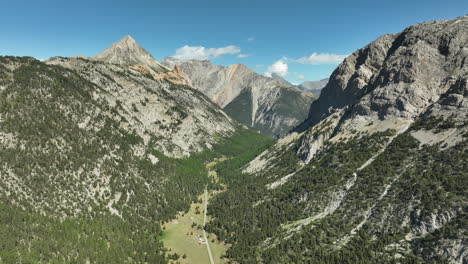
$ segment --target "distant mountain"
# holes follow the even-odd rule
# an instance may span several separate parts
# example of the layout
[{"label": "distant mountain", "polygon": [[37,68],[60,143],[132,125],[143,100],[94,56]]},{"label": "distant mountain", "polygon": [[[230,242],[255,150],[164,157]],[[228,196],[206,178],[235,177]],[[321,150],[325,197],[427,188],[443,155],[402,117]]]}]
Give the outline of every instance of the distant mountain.
[{"label": "distant mountain", "polygon": [[468,140],[468,15],[456,19],[427,22],[411,26],[399,33],[384,35],[350,55],[336,69],[317,100],[312,103],[308,119],[291,134],[283,138],[237,172],[219,170],[219,176],[233,183],[227,191],[219,195],[210,206],[214,221],[206,228],[226,240],[231,246],[227,253],[228,258],[239,263],[365,263],[452,263],[465,264],[468,258],[467,233],[468,213]]},{"label": "distant mountain", "polygon": [[316,94],[320,94],[321,90],[325,87],[329,80],[328,78],[317,81],[307,81],[300,84],[295,87],[298,87],[300,90],[312,92]]},{"label": "distant mountain", "polygon": [[92,58],[95,60],[102,61],[108,63],[115,64],[123,66],[140,65],[145,65],[149,67],[156,72],[167,72],[168,69],[155,60],[150,53],[149,53],[136,42],[132,37],[127,35],[123,38]]},{"label": "distant mountain", "polygon": [[300,91],[284,80],[278,80],[264,76],[253,71],[246,66],[241,64],[237,64],[226,67],[212,64],[208,61],[191,60],[183,62],[174,58],[168,57],[163,60],[162,64],[170,68],[177,66],[184,72],[192,86],[206,95],[233,117],[249,127],[256,129],[263,133],[277,137],[281,137],[304,120],[307,112],[311,103],[317,96],[308,92]]},{"label": "distant mountain", "polygon": [[[145,131],[157,134],[160,138],[157,144],[163,144],[164,140],[168,142],[166,146],[161,145],[161,151],[167,155],[174,156],[186,155],[192,152],[202,150],[214,143],[212,135],[227,135],[234,130],[236,123],[204,96],[192,91],[187,85],[185,77],[176,66],[172,71],[158,62],[130,36],[127,36],[92,58],[105,63],[96,63],[83,59],[67,59],[57,58],[51,59],[46,63],[57,65],[77,71],[85,78],[99,86],[113,96],[113,101],[118,101],[127,109],[134,110],[141,107],[143,111],[135,111],[125,118],[129,121],[139,119],[138,123],[143,124],[142,129],[134,128],[143,137]],[[153,104],[146,102],[154,95],[158,95]],[[130,114],[124,111],[123,115]],[[199,136],[193,136],[194,132]]]}]

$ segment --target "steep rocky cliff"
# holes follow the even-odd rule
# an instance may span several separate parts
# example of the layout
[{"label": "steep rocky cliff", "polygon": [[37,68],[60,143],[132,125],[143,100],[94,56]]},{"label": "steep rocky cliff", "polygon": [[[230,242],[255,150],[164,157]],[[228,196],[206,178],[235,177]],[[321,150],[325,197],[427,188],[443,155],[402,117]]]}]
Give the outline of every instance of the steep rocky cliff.
[{"label": "steep rocky cliff", "polygon": [[[467,38],[466,16],[455,20],[429,22],[412,26],[398,34],[383,36],[349,56],[333,73],[328,84],[323,90],[319,99],[312,104],[308,119],[295,130],[299,132],[326,119],[336,119],[337,125],[333,127],[330,136],[345,136],[350,130],[363,131],[373,131],[391,128],[398,130],[403,130],[442,95],[448,91],[455,83],[463,80],[467,74],[465,58],[468,54],[466,46]],[[314,155],[313,151],[307,155]]]},{"label": "steep rocky cliff", "polygon": [[[232,188],[212,205],[212,211],[220,220],[210,227],[221,236],[234,245],[229,253],[240,262],[289,263],[385,263],[395,261],[399,263],[466,263],[468,254],[466,224],[467,200],[468,168],[467,146],[468,128],[468,15],[452,20],[433,21],[412,26],[399,33],[383,36],[349,56],[334,72],[319,98],[312,103],[308,119],[292,133],[254,159],[238,176],[237,181],[226,178],[226,182],[246,182]],[[247,197],[240,202],[230,197]],[[237,230],[231,234],[223,230]],[[242,209],[242,218],[236,217]]]},{"label": "steep rocky cliff", "polygon": [[233,117],[240,121],[247,126],[256,129],[263,133],[277,137],[283,136],[306,118],[310,104],[317,96],[308,92],[300,91],[290,85],[286,82],[266,77],[256,73],[244,65],[240,64],[236,64],[226,67],[212,64],[208,61],[204,61],[192,60],[183,62],[174,58],[168,57],[161,62],[169,68],[178,65],[188,78],[190,83],[193,87],[206,95]]}]

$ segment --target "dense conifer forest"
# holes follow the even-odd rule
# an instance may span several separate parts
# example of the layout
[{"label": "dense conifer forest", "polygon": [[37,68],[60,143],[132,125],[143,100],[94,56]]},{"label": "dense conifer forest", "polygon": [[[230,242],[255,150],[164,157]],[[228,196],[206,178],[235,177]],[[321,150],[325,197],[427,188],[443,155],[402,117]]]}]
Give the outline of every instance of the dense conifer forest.
[{"label": "dense conifer forest", "polygon": [[[216,219],[206,228],[233,246],[227,251],[227,258],[243,263],[446,263],[441,257],[431,258],[423,252],[430,244],[463,231],[467,223],[465,214],[467,207],[455,207],[463,212],[447,225],[433,234],[414,240],[405,249],[391,245],[405,239],[405,235],[409,230],[399,228],[403,221],[398,212],[405,209],[407,202],[418,199],[417,207],[421,213],[413,221],[424,219],[440,209],[449,208],[466,197],[468,158],[466,140],[447,150],[439,151],[440,145],[422,146],[409,132],[399,135],[371,165],[357,172],[356,188],[350,188],[339,208],[323,218],[305,223],[310,215],[316,215],[329,202],[328,197],[330,190],[345,184],[359,167],[376,153],[382,143],[395,134],[391,130],[339,143],[328,143],[325,151],[294,175],[293,179],[274,190],[268,189],[269,178],[285,167],[294,168],[298,160],[292,155],[288,158],[280,157],[274,167],[255,177],[242,172],[242,163],[232,159],[219,164],[217,169],[222,181],[228,185],[227,191],[215,197],[208,210]],[[364,215],[355,214],[369,207],[375,216],[371,216],[353,236],[346,237],[363,219]],[[383,214],[387,222],[383,227],[375,224]],[[386,186],[390,186],[386,196],[380,197]],[[314,201],[310,201],[307,197],[313,197]],[[378,206],[372,205],[377,200]],[[422,252],[416,255],[411,252]]]}]

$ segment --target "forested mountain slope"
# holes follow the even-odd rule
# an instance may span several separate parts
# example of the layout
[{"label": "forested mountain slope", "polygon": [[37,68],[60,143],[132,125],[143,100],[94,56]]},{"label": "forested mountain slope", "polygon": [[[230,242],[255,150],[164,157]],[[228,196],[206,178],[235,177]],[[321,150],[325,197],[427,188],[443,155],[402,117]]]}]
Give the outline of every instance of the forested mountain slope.
[{"label": "forested mountain slope", "polygon": [[146,65],[121,65],[79,58],[53,58],[46,62],[26,57],[0,57],[0,191],[0,263],[75,263],[166,263],[168,254],[159,240],[160,222],[173,218],[178,211],[187,210],[191,201],[197,198],[209,181],[204,163],[221,155],[231,156],[241,152],[249,146],[260,146],[272,140],[245,129],[199,92],[182,84],[168,72],[163,76],[145,70]]},{"label": "forested mountain slope", "polygon": [[349,56],[334,72],[317,101],[313,102],[308,119],[292,133],[254,159],[248,166],[234,170],[225,164],[218,167],[218,173],[229,188],[214,199],[208,211],[217,219],[208,228],[233,245],[226,254],[241,263],[466,263],[468,255],[467,243],[468,153],[468,15],[457,19],[430,22],[414,25],[397,34],[383,36]]},{"label": "forested mountain slope", "polygon": [[185,61],[180,61],[175,58],[170,57],[163,59],[162,64],[170,68],[178,67],[185,75],[192,86],[203,93],[230,115],[245,125],[268,135],[276,137],[281,137],[285,135],[293,128],[306,119],[311,102],[317,98],[315,94],[297,89],[285,81],[267,77],[257,73],[246,66],[241,64],[235,64],[228,67],[213,64],[208,61],[193,60]]}]

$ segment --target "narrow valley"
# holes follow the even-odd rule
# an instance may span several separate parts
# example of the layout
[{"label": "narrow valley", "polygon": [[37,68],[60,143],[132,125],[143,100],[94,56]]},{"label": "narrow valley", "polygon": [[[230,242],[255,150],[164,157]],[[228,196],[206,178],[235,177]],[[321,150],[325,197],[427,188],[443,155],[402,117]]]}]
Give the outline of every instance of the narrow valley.
[{"label": "narrow valley", "polygon": [[41,1],[25,0],[2,2],[0,54],[0,264],[381,264],[468,264],[468,14],[468,0],[406,0],[268,1],[264,0],[130,1],[119,0]]}]

